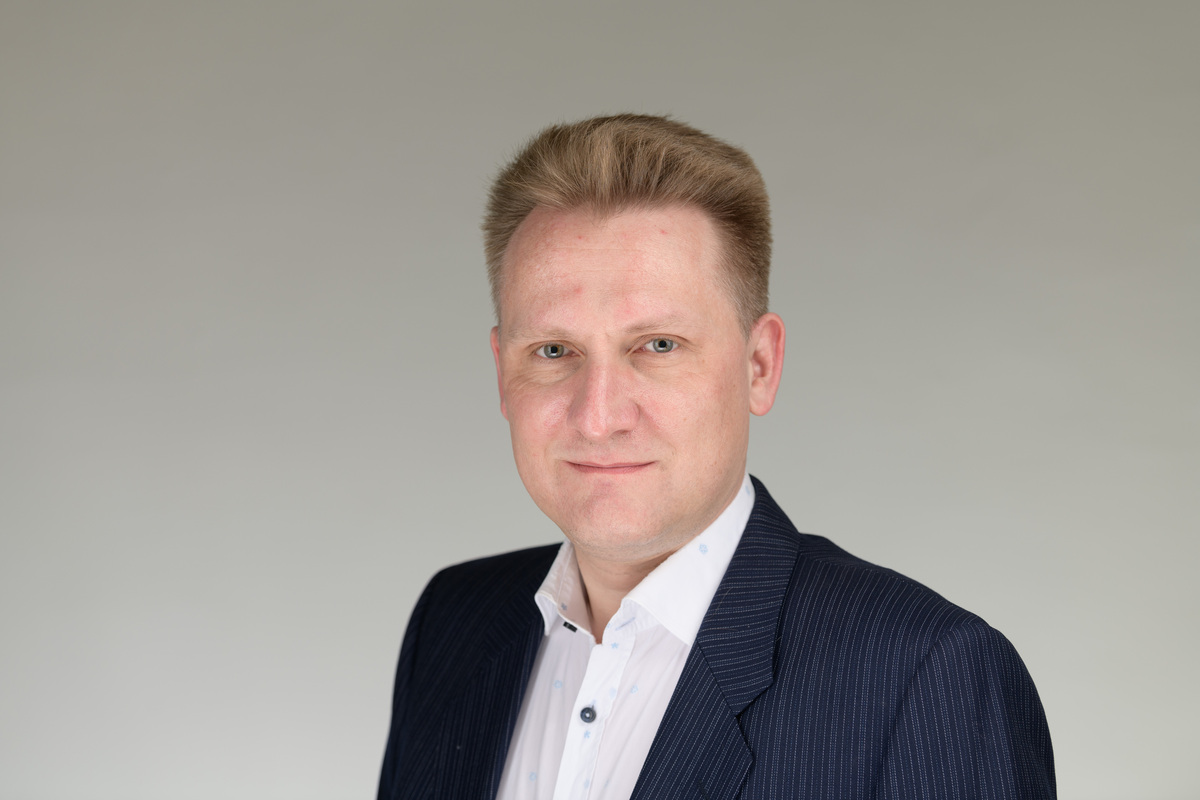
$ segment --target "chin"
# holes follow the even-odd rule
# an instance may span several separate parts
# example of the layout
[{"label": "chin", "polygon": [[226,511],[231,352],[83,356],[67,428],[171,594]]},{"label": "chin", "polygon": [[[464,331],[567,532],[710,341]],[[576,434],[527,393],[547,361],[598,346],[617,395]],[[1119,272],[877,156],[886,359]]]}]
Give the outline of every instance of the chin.
[{"label": "chin", "polygon": [[666,524],[663,519],[643,517],[610,517],[596,518],[591,517],[575,518],[559,526],[576,548],[616,561],[637,561],[667,555],[679,547],[683,542],[674,542],[664,528]]}]

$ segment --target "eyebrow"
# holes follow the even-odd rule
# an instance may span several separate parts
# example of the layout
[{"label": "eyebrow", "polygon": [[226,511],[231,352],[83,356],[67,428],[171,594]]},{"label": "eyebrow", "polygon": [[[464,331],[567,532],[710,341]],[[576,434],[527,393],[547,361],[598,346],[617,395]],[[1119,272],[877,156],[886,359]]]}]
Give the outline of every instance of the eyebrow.
[{"label": "eyebrow", "polygon": [[[540,340],[569,340],[575,338],[569,330],[557,326],[539,330],[536,326],[527,326],[523,328],[513,328],[506,331],[502,323],[499,329],[503,338],[518,342]],[[661,318],[642,320],[623,329],[621,333],[627,336],[638,336],[653,333],[666,333],[681,327],[687,327],[687,323],[680,317],[671,316]]]}]

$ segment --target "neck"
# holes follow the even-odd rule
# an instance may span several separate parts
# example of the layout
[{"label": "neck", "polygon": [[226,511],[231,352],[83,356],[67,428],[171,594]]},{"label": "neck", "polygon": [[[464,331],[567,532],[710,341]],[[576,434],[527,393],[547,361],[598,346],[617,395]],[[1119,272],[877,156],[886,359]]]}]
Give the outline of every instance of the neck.
[{"label": "neck", "polygon": [[576,557],[587,600],[590,626],[595,641],[599,642],[608,623],[619,608],[623,598],[651,572],[668,557],[669,553],[656,556],[650,560],[635,562],[616,562],[594,559],[577,550]]}]

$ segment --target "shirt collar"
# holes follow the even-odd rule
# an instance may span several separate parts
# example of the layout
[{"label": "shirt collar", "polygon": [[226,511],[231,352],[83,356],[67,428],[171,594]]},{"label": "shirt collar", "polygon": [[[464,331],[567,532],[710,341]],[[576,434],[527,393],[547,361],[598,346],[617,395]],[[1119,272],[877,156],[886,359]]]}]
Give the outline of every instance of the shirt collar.
[{"label": "shirt collar", "polygon": [[[610,628],[625,625],[642,609],[690,648],[706,612],[739,542],[755,502],[755,491],[747,473],[736,496],[711,525],[670,556],[637,585],[624,599],[618,612],[610,623]],[[588,616],[581,578],[572,544],[568,541],[563,544],[549,572],[536,593],[535,600],[542,614],[547,635],[562,621],[576,628],[588,630]]]},{"label": "shirt collar", "polygon": [[572,543],[568,540],[563,543],[548,573],[536,593],[534,598],[543,617],[545,625],[545,635],[549,634],[560,619],[576,628],[589,629],[588,616],[582,581]]}]

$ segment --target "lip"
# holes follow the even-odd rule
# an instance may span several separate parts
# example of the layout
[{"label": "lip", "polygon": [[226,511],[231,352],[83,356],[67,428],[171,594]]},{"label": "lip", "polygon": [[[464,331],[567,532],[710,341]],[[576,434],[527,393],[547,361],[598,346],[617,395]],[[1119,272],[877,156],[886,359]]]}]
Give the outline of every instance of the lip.
[{"label": "lip", "polygon": [[618,462],[605,464],[592,462],[578,462],[568,461],[567,463],[577,471],[588,474],[611,475],[618,475],[634,473],[650,466],[654,462]]}]

